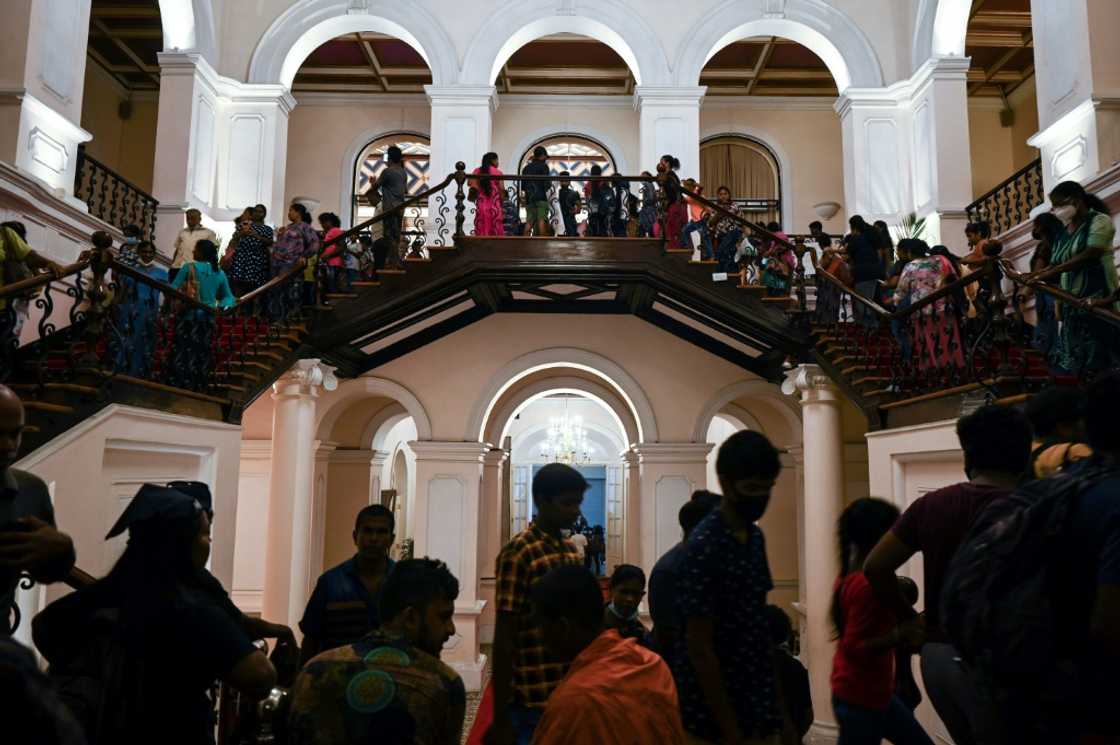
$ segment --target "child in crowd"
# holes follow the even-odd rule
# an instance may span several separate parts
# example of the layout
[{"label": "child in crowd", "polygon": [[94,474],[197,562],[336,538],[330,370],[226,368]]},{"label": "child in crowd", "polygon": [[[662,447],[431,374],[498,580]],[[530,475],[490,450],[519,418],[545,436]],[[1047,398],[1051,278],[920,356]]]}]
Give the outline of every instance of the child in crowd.
[{"label": "child in crowd", "polygon": [[790,647],[793,637],[793,629],[788,615],[777,605],[768,605],[765,609],[772,640],[775,646],[776,664],[781,695],[783,724],[781,740],[782,745],[801,745],[813,721],[813,710],[808,673],[804,665],[792,654]]},{"label": "child in crowd", "polygon": [[648,630],[639,618],[639,606],[646,593],[646,577],[642,569],[634,565],[622,564],[616,567],[609,580],[610,599],[604,610],[604,629],[616,629],[623,638],[633,638],[646,647],[652,646]]},{"label": "child in crowd", "polygon": [[920,632],[914,624],[899,626],[895,612],[876,596],[861,568],[871,550],[898,519],[899,510],[889,502],[873,498],[863,498],[851,503],[837,521],[842,574],[837,580],[831,606],[831,616],[838,640],[831,678],[833,708],[840,731],[838,745],[879,745],[884,738],[896,745],[932,745],[932,741],[917,722],[913,714],[895,693],[894,650],[902,646],[913,647],[920,643]]}]

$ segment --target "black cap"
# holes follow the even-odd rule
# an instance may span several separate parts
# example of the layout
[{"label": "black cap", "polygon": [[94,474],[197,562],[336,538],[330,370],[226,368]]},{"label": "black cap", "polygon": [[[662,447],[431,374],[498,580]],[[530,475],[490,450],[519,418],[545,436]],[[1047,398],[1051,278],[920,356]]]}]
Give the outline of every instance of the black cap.
[{"label": "black cap", "polygon": [[188,517],[201,511],[202,507],[194,498],[176,489],[152,484],[144,484],[139,490],[107,535],[106,540],[116,537],[126,531]]},{"label": "black cap", "polygon": [[209,514],[213,514],[213,501],[210,488],[205,482],[197,481],[173,481],[166,484],[168,488],[174,489],[194,499],[200,505],[203,510]]}]

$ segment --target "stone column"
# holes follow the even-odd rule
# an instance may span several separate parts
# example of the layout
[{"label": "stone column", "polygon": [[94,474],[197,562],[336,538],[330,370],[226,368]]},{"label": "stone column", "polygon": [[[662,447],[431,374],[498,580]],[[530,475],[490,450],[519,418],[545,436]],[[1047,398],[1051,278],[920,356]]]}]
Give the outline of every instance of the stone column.
[{"label": "stone column", "polygon": [[480,639],[486,642],[492,642],[496,619],[493,607],[495,588],[496,558],[503,546],[503,525],[508,535],[510,522],[510,503],[503,487],[509,454],[501,449],[491,449],[484,454],[480,504],[481,514],[481,529],[478,554],[479,598],[485,604],[480,621]]},{"label": "stone column", "polygon": [[[369,474],[369,491],[368,504],[381,504],[381,492],[385,487],[382,483],[382,475],[384,466],[391,454],[387,451],[373,450],[370,453],[370,458],[368,462]],[[402,535],[398,535],[398,539],[404,538]]]},{"label": "stone column", "polygon": [[416,457],[416,492],[410,521],[416,558],[427,556],[444,561],[460,582],[460,593],[455,605],[456,634],[444,647],[442,658],[462,675],[468,690],[480,690],[485,657],[479,654],[479,621],[485,603],[479,598],[479,557],[480,537],[483,530],[481,496],[484,457],[490,448],[482,443],[417,441],[408,443]]},{"label": "stone column", "polygon": [[264,203],[268,208],[270,223],[285,221],[284,185],[286,162],[288,117],[296,101],[284,86],[273,84],[248,84],[221,76],[198,53],[172,52],[159,54],[161,83],[152,192],[159,202],[155,244],[165,253],[172,252],[175,237],[183,225],[183,211],[192,206],[204,214],[204,223],[216,230],[225,241],[231,237],[233,221],[247,204]]},{"label": "stone column", "polygon": [[885,88],[847,89],[835,104],[842,123],[846,214],[861,214],[869,223],[880,218],[893,226],[911,212],[927,218],[926,241],[952,241],[962,235],[966,219],[965,208],[973,200],[968,127],[960,124],[968,120],[967,91],[968,58],[932,58],[909,79]]},{"label": "stone column", "polygon": [[[431,107],[430,147],[431,151],[430,180],[433,185],[455,171],[456,162],[463,161],[468,173],[480,165],[482,155],[491,149],[492,115],[498,104],[495,86],[451,86],[439,87],[428,84],[425,88]],[[433,195],[429,202],[429,241],[440,239],[449,246],[455,227],[455,185],[453,182],[443,193],[443,200]],[[474,205],[464,201],[466,212],[465,233],[469,234],[473,228]],[[502,163],[499,168],[505,172],[517,172],[517,164]],[[442,223],[437,222],[442,216]]]},{"label": "stone column", "polygon": [[798,563],[799,574],[798,591],[798,599],[794,607],[798,615],[797,624],[798,635],[800,640],[800,661],[808,666],[808,649],[809,645],[805,612],[806,590],[804,578],[806,563],[804,479],[804,448],[800,446],[794,446],[787,449],[793,464],[799,497],[797,501],[797,511]]},{"label": "stone column", "polygon": [[0,160],[10,163],[45,184],[55,195],[84,209],[84,205],[73,197],[78,146],[93,137],[80,127],[91,0],[25,0],[5,6],[4,20],[6,36],[10,44],[4,51],[4,62],[0,66]]},{"label": "stone column", "polygon": [[319,359],[303,359],[273,384],[274,413],[273,417],[271,466],[269,489],[268,534],[265,555],[265,575],[262,602],[262,616],[295,627],[302,615],[310,589],[312,514],[316,452],[318,444],[315,439],[316,400],[321,388],[333,389],[337,384],[332,367],[320,364]]},{"label": "stone column", "polygon": [[1032,0],[1032,19],[1040,131],[1027,142],[1041,150],[1044,182],[1047,191],[1064,180],[1087,181],[1120,159],[1120,139],[1115,135],[1120,123],[1120,104],[1116,92],[1120,87],[1120,49],[1101,31],[1120,25],[1120,4],[1109,0],[1070,0],[1060,3]]},{"label": "stone column", "polygon": [[829,702],[831,698],[830,675],[834,645],[828,613],[833,586],[840,569],[834,540],[836,524],[843,505],[843,442],[839,392],[829,377],[817,365],[802,365],[788,372],[782,390],[788,395],[798,395],[803,410],[804,502],[802,510],[804,558],[802,584],[807,627],[802,637],[808,640],[803,650],[807,655],[815,717],[811,735],[813,743],[834,743],[837,732]]},{"label": "stone column", "polygon": [[707,476],[707,457],[712,447],[711,443],[691,443],[657,443],[639,444],[633,448],[639,460],[641,504],[640,525],[640,562],[636,562],[648,573],[661,556],[681,540],[678,512],[696,490],[706,488]]},{"label": "stone column", "polygon": [[641,537],[642,495],[638,453],[633,449],[622,452],[624,486],[623,509],[623,535],[622,562],[640,565],[642,560],[641,551]]},{"label": "stone column", "polygon": [[653,173],[660,156],[667,153],[673,154],[682,163],[678,174],[682,180],[689,177],[699,179],[699,107],[706,90],[705,86],[637,86],[634,95],[634,105],[639,114],[639,162],[634,171],[648,170]]}]

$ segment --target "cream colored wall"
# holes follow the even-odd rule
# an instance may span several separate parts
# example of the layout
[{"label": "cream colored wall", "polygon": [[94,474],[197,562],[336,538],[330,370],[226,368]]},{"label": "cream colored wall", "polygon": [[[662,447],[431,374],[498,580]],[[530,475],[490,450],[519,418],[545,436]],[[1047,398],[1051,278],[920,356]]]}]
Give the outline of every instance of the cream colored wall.
[{"label": "cream colored wall", "polygon": [[[738,133],[751,135],[768,145],[780,155],[788,157],[788,166],[782,173],[783,183],[789,182],[792,201],[792,214],[789,205],[783,205],[787,220],[792,220],[791,229],[797,232],[808,232],[808,223],[819,218],[813,210],[813,204],[829,201],[844,203],[843,160],[840,119],[832,109],[803,110],[760,109],[753,107],[735,107],[722,102],[713,102],[702,107],[700,117],[701,138],[727,133]],[[824,225],[827,232],[844,233],[844,209]],[[715,191],[711,185],[707,185],[709,191]]]},{"label": "cream colored wall", "polygon": [[85,87],[82,110],[81,126],[94,136],[86,145],[86,152],[149,194],[152,190],[158,103],[158,99],[152,94],[137,94],[132,97],[132,112],[128,121],[119,118],[118,107],[128,96],[126,91],[118,84],[97,64],[92,62],[86,66]]},{"label": "cream colored wall", "polygon": [[[53,497],[58,527],[72,537],[77,553],[77,566],[95,576],[104,576],[124,548],[125,536],[106,543],[105,536],[136,491],[145,482],[165,483],[172,480],[200,480],[209,483],[214,494],[214,516],[210,570],[228,588],[233,574],[238,487],[240,434],[237,427],[222,423],[113,404],[14,464],[46,481]],[[48,600],[65,593],[64,585],[51,585],[45,594]]]},{"label": "cream colored wall", "polygon": [[[509,103],[510,97],[502,97],[498,110],[493,114],[492,148],[499,156],[503,171],[510,172],[517,169],[518,161],[530,141],[555,132],[581,134],[600,141],[610,149],[618,162],[619,167],[628,175],[636,174],[643,170],[653,171],[654,163],[638,163],[638,132],[639,118],[631,100],[625,98],[616,104],[611,98],[608,106],[591,104],[563,103],[564,98],[558,97],[556,104],[544,106]],[[468,165],[475,168],[477,162]]]},{"label": "cream colored wall", "polygon": [[1000,126],[999,110],[990,106],[986,100],[981,106],[974,105],[969,108],[969,125],[974,198],[984,194],[1013,174],[1015,170],[1012,142],[1013,129]]},{"label": "cream colored wall", "polygon": [[1039,157],[1039,150],[1027,144],[1028,139],[1039,131],[1039,120],[1036,83],[1034,76],[1018,88],[1007,98],[1016,118],[1012,128],[1012,148],[1013,166],[1017,171]]},{"label": "cream colored wall", "polygon": [[330,568],[351,557],[355,550],[352,536],[355,517],[359,511],[370,503],[370,468],[367,460],[366,464],[330,462],[327,486],[326,525],[323,564],[324,568]]},{"label": "cream colored wall", "polygon": [[422,97],[417,97],[415,102],[405,106],[383,106],[371,98],[369,104],[329,105],[321,103],[301,103],[290,113],[285,191],[287,203],[295,196],[309,196],[320,200],[320,210],[336,212],[346,220],[351,212],[347,195],[340,193],[343,172],[353,176],[354,162],[345,156],[359,139],[359,147],[383,134],[405,131],[427,134],[430,126],[430,109]]}]

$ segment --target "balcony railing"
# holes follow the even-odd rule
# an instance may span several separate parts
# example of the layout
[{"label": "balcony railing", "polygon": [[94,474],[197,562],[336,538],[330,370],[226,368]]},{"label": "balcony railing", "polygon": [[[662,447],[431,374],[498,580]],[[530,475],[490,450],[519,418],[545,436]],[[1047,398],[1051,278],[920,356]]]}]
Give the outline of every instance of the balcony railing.
[{"label": "balcony railing", "polygon": [[980,197],[966,208],[970,221],[986,221],[991,225],[991,236],[998,236],[1029,219],[1031,211],[1045,201],[1041,159],[1037,159],[1021,169],[987,193]]},{"label": "balcony railing", "polygon": [[144,237],[150,240],[154,235],[158,201],[134,184],[86,153],[84,147],[79,147],[74,191],[75,196],[87,204],[90,214],[121,229],[131,224],[139,226]]}]

